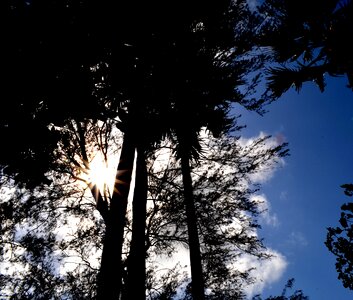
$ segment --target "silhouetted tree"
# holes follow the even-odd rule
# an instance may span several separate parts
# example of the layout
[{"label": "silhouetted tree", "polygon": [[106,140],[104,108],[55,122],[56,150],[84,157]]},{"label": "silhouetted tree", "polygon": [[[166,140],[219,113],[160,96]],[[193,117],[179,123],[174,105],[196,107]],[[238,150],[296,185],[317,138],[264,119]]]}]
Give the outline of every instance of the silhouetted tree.
[{"label": "silhouetted tree", "polygon": [[[260,204],[250,197],[253,193],[257,191],[257,187],[251,186],[249,176],[263,168],[271,168],[278,158],[286,154],[284,146],[272,147],[266,146],[267,137],[260,138],[246,147],[242,146],[235,137],[228,138],[224,136],[215,139],[205,133],[201,139],[204,151],[198,163],[191,163],[195,211],[200,240],[202,264],[205,271],[204,280],[208,292],[205,298],[210,299],[241,299],[243,292],[243,286],[251,281],[248,271],[240,272],[235,265],[240,257],[245,254],[253,255],[261,259],[270,258],[260,240],[253,233],[258,227],[256,217],[260,212]],[[168,153],[160,153],[161,161],[156,163],[156,171],[150,175],[150,195],[153,205],[148,214],[148,243],[153,249],[152,253],[167,253],[171,255],[175,252],[179,241],[183,245],[188,245],[186,208],[183,203],[182,171]],[[166,168],[160,165],[167,164]]]},{"label": "silhouetted tree", "polygon": [[[336,269],[338,273],[338,279],[342,281],[344,287],[353,290],[353,203],[349,202],[341,206],[341,216],[339,220],[340,226],[338,227],[329,227],[325,244],[331,253],[332,252],[336,257]],[[353,196],[353,184],[346,184],[341,187],[345,189],[344,193],[348,196]]]},{"label": "silhouetted tree", "polygon": [[[246,83],[246,76],[262,65],[264,56],[252,57],[248,55],[257,40],[252,38],[256,31],[252,30],[258,19],[247,9],[246,1],[218,1],[217,5],[203,1],[157,2],[122,3],[115,7],[114,1],[78,1],[64,2],[35,0],[31,1],[11,1],[7,1],[5,22],[10,31],[4,35],[5,59],[3,70],[6,79],[4,92],[7,96],[8,108],[0,122],[0,133],[9,140],[14,136],[22,137],[1,150],[0,161],[4,173],[12,175],[16,182],[32,188],[43,182],[49,184],[47,173],[57,167],[56,147],[58,143],[70,149],[70,141],[63,139],[67,144],[62,144],[62,129],[74,122],[78,136],[73,154],[78,153],[83,160],[79,167],[87,168],[85,141],[82,129],[87,122],[99,120],[103,122],[115,120],[115,125],[124,133],[124,137],[114,190],[108,202],[95,186],[91,184],[90,189],[105,223],[105,235],[100,274],[98,278],[98,299],[111,299],[119,295],[122,282],[123,267],[121,259],[128,196],[135,150],[144,155],[150,144],[156,143],[169,132],[171,136],[176,136],[181,149],[179,157],[183,166],[185,182],[185,195],[190,223],[192,265],[197,265],[194,278],[199,291],[194,290],[194,299],[203,299],[202,270],[198,252],[196,218],[193,212],[192,181],[188,180],[192,148],[201,127],[205,126],[218,134],[228,119],[228,112],[231,102],[237,102],[251,109],[259,109],[262,103],[248,97],[257,81]],[[136,290],[143,291],[142,283]],[[243,90],[240,86],[249,84]],[[135,185],[136,193],[140,187]],[[143,224],[142,220],[134,224]]]},{"label": "silhouetted tree", "polygon": [[0,200],[1,223],[0,221],[1,241],[0,261],[1,271],[1,297],[12,299],[93,299],[96,294],[96,280],[99,267],[98,263],[104,229],[102,219],[92,213],[95,208],[95,204],[90,197],[85,196],[83,190],[62,176],[60,184],[58,181],[49,187],[43,187],[32,190],[22,189],[9,181],[1,187],[2,196]]},{"label": "silhouetted tree", "polygon": [[272,0],[264,1],[260,10],[264,15],[264,25],[263,46],[268,47],[272,50],[273,58],[273,65],[269,67],[268,84],[268,97],[275,99],[279,97],[290,88],[294,87],[298,92],[301,88],[303,83],[309,81],[315,82],[323,92],[325,85],[324,75],[337,76],[347,76],[349,87],[353,90],[353,79],[352,46],[346,43],[348,37],[353,35],[353,4],[352,0],[342,1],[336,0],[314,1],[307,2],[303,1]]},{"label": "silhouetted tree", "polygon": [[[84,118],[95,118],[101,116],[104,106],[104,102],[99,100],[94,92],[95,79],[92,75],[94,66],[99,63],[107,44],[106,29],[111,28],[107,23],[112,19],[106,18],[110,11],[104,5],[98,6],[89,1],[72,1],[68,3],[53,1],[26,1],[8,0],[4,9],[4,21],[5,27],[2,31],[5,45],[3,54],[4,62],[2,74],[5,79],[2,83],[2,89],[7,103],[6,109],[2,110],[0,121],[1,135],[12,143],[1,149],[1,165],[6,166],[4,170],[5,174],[15,174],[14,179],[18,182],[32,186],[48,180],[44,174],[52,168],[52,162],[56,160],[53,155],[58,137],[55,130],[47,125],[53,124],[59,127],[66,119],[73,118],[80,120]],[[13,140],[13,136],[20,137]]]},{"label": "silhouetted tree", "polygon": [[[31,298],[34,292],[38,298],[64,297],[70,299],[90,299],[96,296],[96,286],[99,273],[99,251],[101,251],[106,225],[103,215],[95,214],[97,207],[89,184],[85,192],[77,181],[85,181],[85,165],[77,151],[79,136],[70,136],[78,132],[67,127],[62,133],[66,138],[67,143],[56,170],[52,172],[53,183],[48,187],[44,186],[33,191],[20,189],[14,185],[10,191],[9,181],[4,179],[4,191],[1,200],[1,223],[3,252],[1,257],[3,266],[8,266],[10,270],[17,266],[16,275],[10,272],[1,278],[2,290],[21,299]],[[238,272],[232,265],[243,252],[266,258],[265,250],[262,243],[250,232],[257,227],[255,220],[244,215],[248,213],[255,217],[259,213],[256,202],[249,199],[252,189],[246,187],[247,176],[266,166],[270,167],[284,150],[282,146],[270,148],[265,148],[266,138],[258,140],[244,148],[237,142],[238,138],[227,138],[223,136],[220,140],[207,136],[203,136],[204,146],[207,150],[200,160],[204,163],[192,164],[196,210],[200,231],[203,267],[207,270],[206,285],[213,292],[208,297],[232,297],[241,295],[242,286],[241,282],[247,282],[247,273]],[[169,164],[166,170],[161,162],[151,156],[147,156],[149,179],[149,202],[155,203],[148,212],[146,246],[145,252],[148,256],[148,269],[146,281],[147,294],[152,299],[167,299],[171,294],[175,294],[180,285],[188,283],[187,278],[176,268],[162,274],[152,262],[156,254],[165,255],[173,253],[178,244],[188,245],[187,224],[183,199],[182,172],[170,148],[168,158]],[[92,136],[100,139],[103,133],[89,122],[84,125],[84,138],[88,146]],[[127,244],[123,267],[130,263],[132,247]],[[131,219],[125,232],[125,242],[128,243],[131,223]],[[68,235],[61,232],[66,222],[71,227]],[[89,162],[95,153],[87,146],[87,158]],[[124,297],[129,280],[125,281],[125,274],[122,289]],[[115,139],[110,140],[106,135],[108,146],[114,148]],[[105,201],[109,201],[109,194],[101,193]],[[65,266],[76,266],[64,272]]]}]

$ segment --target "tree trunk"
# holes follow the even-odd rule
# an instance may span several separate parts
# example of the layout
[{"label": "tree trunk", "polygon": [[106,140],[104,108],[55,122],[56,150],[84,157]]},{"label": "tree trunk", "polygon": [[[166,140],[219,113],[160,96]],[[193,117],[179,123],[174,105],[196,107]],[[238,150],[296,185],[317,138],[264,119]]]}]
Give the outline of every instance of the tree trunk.
[{"label": "tree trunk", "polygon": [[106,230],[103,248],[100,271],[98,276],[97,291],[97,300],[115,300],[119,299],[122,285],[122,249],[124,237],[124,231],[128,197],[130,187],[133,165],[135,148],[130,136],[125,134],[115,181],[113,194],[111,200],[110,207],[106,223]]},{"label": "tree trunk", "polygon": [[197,225],[197,219],[195,206],[193,196],[193,191],[191,173],[190,165],[189,160],[187,153],[181,153],[181,163],[183,180],[184,192],[184,200],[186,211],[188,234],[189,249],[190,253],[191,277],[192,281],[191,286],[191,290],[192,296],[194,300],[204,300],[204,283],[199,239]]},{"label": "tree trunk", "polygon": [[99,212],[101,215],[105,223],[107,223],[108,219],[109,213],[108,203],[104,200],[100,191],[96,184],[89,184],[89,187],[92,195],[96,202],[96,207]]},{"label": "tree trunk", "polygon": [[132,210],[133,215],[132,228],[132,234],[130,248],[130,252],[128,260],[128,267],[127,271],[128,275],[127,286],[127,300],[145,300],[146,298],[145,290],[146,270],[145,262],[146,258],[146,252],[145,239],[147,204],[147,172],[145,156],[142,148],[137,148],[136,173],[135,185]]}]

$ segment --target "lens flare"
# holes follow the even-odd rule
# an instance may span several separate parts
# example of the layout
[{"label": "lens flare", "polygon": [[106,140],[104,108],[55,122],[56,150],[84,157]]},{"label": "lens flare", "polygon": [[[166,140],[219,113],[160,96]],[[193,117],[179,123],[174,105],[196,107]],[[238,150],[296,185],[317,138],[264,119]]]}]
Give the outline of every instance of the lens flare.
[{"label": "lens flare", "polygon": [[111,191],[114,185],[115,175],[116,170],[114,166],[110,165],[104,158],[101,154],[97,154],[92,160],[89,164],[89,168],[87,176],[87,182],[94,184],[102,191]]}]

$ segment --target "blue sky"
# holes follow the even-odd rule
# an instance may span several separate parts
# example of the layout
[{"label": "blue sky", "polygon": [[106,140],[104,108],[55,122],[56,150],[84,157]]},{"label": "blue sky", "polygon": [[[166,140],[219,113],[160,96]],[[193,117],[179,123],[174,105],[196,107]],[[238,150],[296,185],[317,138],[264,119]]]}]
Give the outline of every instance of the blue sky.
[{"label": "blue sky", "polygon": [[338,225],[341,204],[350,200],[343,192],[339,185],[353,181],[353,92],[346,87],[347,82],[346,78],[327,78],[327,88],[323,94],[315,85],[310,83],[305,84],[299,94],[291,89],[277,101],[268,106],[268,113],[262,116],[236,108],[242,115],[240,123],[248,125],[241,133],[246,137],[256,136],[261,131],[289,142],[290,156],[285,159],[286,164],[278,170],[271,179],[263,184],[261,192],[265,194],[271,206],[271,213],[277,218],[278,226],[263,225],[258,235],[265,238],[265,244],[283,255],[287,263],[285,271],[277,282],[266,286],[263,292],[264,296],[280,294],[287,279],[295,277],[295,288],[301,289],[313,300],[344,300],[353,299],[353,291],[345,289],[337,277],[335,266],[335,257],[329,252],[324,244],[327,227]]}]

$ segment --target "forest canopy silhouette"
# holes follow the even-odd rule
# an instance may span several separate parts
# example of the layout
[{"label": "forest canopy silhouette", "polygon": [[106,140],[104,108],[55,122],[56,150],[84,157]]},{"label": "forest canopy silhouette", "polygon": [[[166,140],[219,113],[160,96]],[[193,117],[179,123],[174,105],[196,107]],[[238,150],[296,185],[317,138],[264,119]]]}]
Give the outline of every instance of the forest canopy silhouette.
[{"label": "forest canopy silhouette", "polygon": [[[314,1],[302,10],[288,0],[267,0],[255,8],[244,1],[141,1],[116,3],[109,0],[98,1],[8,0],[6,5],[3,34],[2,94],[3,100],[0,122],[0,131],[4,144],[0,151],[0,205],[1,223],[0,274],[1,296],[17,299],[173,299],[246,299],[246,286],[254,282],[251,270],[236,269],[238,259],[246,254],[264,261],[272,258],[258,234],[261,204],[252,197],[262,188],[251,176],[280,165],[289,150],[286,143],[280,144],[268,136],[260,136],[247,145],[241,143],[241,119],[233,108],[237,104],[262,114],[293,85],[299,92],[302,82],[313,81],[324,91],[323,75],[346,76],[352,89],[352,49],[343,41],[352,31],[352,1]],[[95,182],[88,175],[96,156],[105,164],[114,169],[113,187]],[[155,262],[162,257],[174,257],[182,249],[188,249],[191,272],[184,273],[180,264],[161,272]],[[308,299],[301,291],[295,291],[290,299]],[[287,299],[287,291],[294,285],[291,279],[279,299]]]}]

